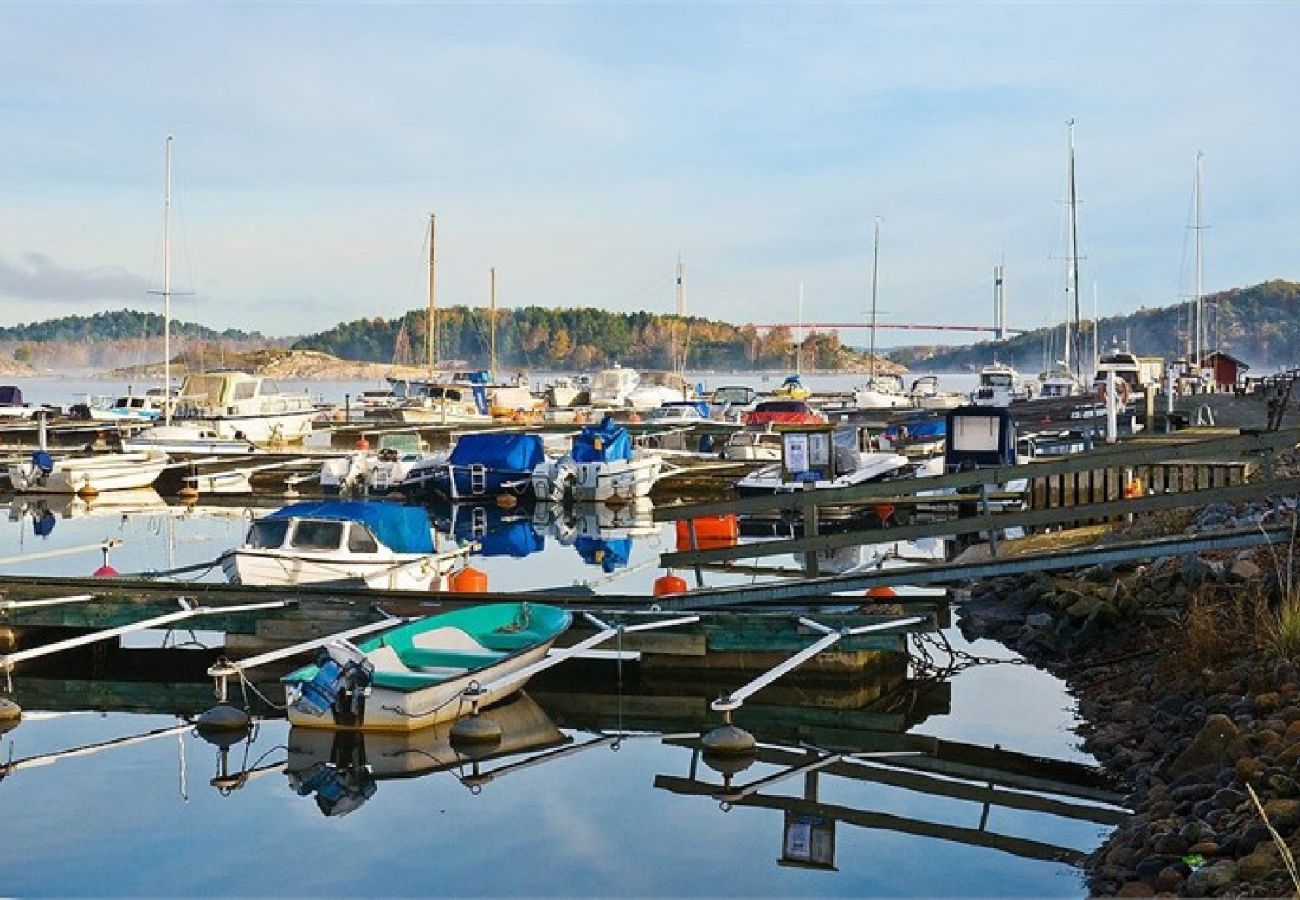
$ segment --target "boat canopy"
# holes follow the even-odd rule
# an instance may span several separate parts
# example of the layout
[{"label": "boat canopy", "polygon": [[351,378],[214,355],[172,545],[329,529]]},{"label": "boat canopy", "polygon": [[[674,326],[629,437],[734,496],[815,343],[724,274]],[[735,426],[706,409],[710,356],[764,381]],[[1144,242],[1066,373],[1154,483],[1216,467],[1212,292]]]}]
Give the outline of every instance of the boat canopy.
[{"label": "boat canopy", "polygon": [[338,521],[357,521],[366,525],[379,542],[398,553],[433,553],[432,535],[427,511],[421,508],[402,506],[396,504],[330,500],[305,502],[288,505],[272,513],[267,519],[285,519],[302,518]]},{"label": "boat canopy", "polygon": [[468,466],[478,464],[490,469],[531,472],[533,468],[545,459],[542,439],[539,434],[473,433],[462,436],[458,441],[449,458],[449,464],[453,466]]},{"label": "boat canopy", "polygon": [[611,416],[606,416],[599,425],[586,426],[573,440],[572,451],[573,460],[580,463],[609,462],[631,459],[633,450],[631,439],[627,429],[617,424]]},{"label": "boat canopy", "polygon": [[21,389],[16,386],[5,385],[0,387],[0,405],[19,406],[23,405],[23,395]]},{"label": "boat canopy", "polygon": [[897,440],[899,436],[905,432],[908,437],[918,440],[928,440],[946,437],[946,419],[937,419],[920,420],[892,425],[885,429],[885,435],[892,440]]}]

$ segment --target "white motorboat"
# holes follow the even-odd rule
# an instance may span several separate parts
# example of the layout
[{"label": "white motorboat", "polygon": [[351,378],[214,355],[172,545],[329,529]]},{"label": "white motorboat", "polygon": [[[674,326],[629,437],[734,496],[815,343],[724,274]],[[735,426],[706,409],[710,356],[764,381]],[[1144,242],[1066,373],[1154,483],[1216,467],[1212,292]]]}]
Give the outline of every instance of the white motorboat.
[{"label": "white motorboat", "polygon": [[407,480],[414,470],[445,465],[448,457],[447,451],[429,452],[417,433],[411,432],[378,434],[375,450],[359,450],[344,456],[327,459],[322,464],[320,475],[321,489],[328,494],[354,494],[360,492],[383,494]]},{"label": "white motorboat", "polygon": [[722,421],[739,422],[747,412],[751,410],[757,401],[758,393],[753,388],[746,386],[720,386],[709,396],[709,404],[711,411],[711,417]]},{"label": "white motorboat", "polygon": [[967,402],[967,397],[962,394],[944,391],[940,388],[937,376],[927,375],[915,379],[907,393],[913,406],[922,409],[949,409],[962,405]]},{"label": "white motorboat", "polygon": [[647,496],[660,476],[664,462],[662,456],[634,449],[628,431],[608,417],[601,424],[584,427],[573,439],[570,451],[557,460],[539,463],[532,472],[533,489],[538,499],[556,502],[626,500]]},{"label": "white motorboat", "polygon": [[971,403],[982,406],[1007,407],[1012,401],[1031,399],[1031,393],[1025,386],[1018,371],[1008,364],[995,362],[981,369],[976,390],[969,395]]},{"label": "white motorboat", "polygon": [[257,443],[298,443],[311,433],[317,410],[309,394],[283,394],[275,382],[264,377],[234,370],[187,375],[182,384],[173,415],[173,421],[209,427],[220,437],[240,438]]},{"label": "white motorboat", "polygon": [[1038,385],[1036,396],[1041,399],[1064,398],[1079,396],[1084,392],[1079,380],[1062,362],[1051,369],[1042,373],[1038,377]]},{"label": "white motorboat", "polygon": [[559,376],[547,383],[544,390],[546,400],[551,408],[583,405],[587,401],[588,387],[584,379]]},{"label": "white motorboat", "polygon": [[862,384],[853,389],[854,405],[861,410],[874,409],[908,408],[913,405],[912,398],[905,392],[901,376],[876,373],[870,377]]},{"label": "white motorboat", "polygon": [[242,456],[262,452],[255,444],[244,438],[223,436],[210,426],[193,423],[186,424],[154,425],[128,436],[123,436],[121,443],[124,451],[160,451],[172,456]]},{"label": "white motorboat", "polygon": [[9,465],[8,472],[10,482],[15,492],[69,494],[147,488],[156,480],[168,463],[168,456],[156,450],[54,458],[46,450],[34,452],[28,462]]},{"label": "white motorboat", "polygon": [[749,496],[843,487],[910,475],[914,466],[907,456],[891,452],[853,451],[836,448],[837,463],[834,471],[813,470],[789,471],[783,463],[768,465],[745,476],[736,483],[736,490],[742,496]]},{"label": "white motorboat", "polygon": [[[100,402],[92,401],[90,397],[85,405],[85,415],[89,420],[104,422],[153,422],[159,420],[164,414],[164,397],[161,389],[152,389],[142,395],[130,393],[114,398],[101,398]],[[77,415],[78,409],[73,406],[73,415]]]},{"label": "white motorboat", "polygon": [[615,364],[612,368],[601,370],[592,379],[589,391],[590,406],[600,408],[622,408],[628,405],[629,396],[639,386],[640,377],[636,370]]},{"label": "white motorboat", "polygon": [[463,565],[470,551],[469,546],[437,550],[426,510],[388,503],[348,501],[322,501],[291,504],[253,523],[242,546],[223,555],[221,565],[230,583],[285,586],[320,584],[367,587],[372,589],[428,591],[433,585],[445,590],[447,576]]},{"label": "white motorboat", "polygon": [[652,372],[642,374],[637,387],[627,394],[626,404],[637,410],[652,410],[669,403],[681,402],[689,398],[693,391],[682,375],[674,372]]}]

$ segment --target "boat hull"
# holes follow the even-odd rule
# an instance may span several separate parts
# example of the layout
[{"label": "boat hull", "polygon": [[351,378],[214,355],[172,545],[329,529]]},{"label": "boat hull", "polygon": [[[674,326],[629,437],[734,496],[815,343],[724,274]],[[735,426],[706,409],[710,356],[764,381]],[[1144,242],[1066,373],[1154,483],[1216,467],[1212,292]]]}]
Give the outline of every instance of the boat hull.
[{"label": "boat hull", "polygon": [[259,414],[226,416],[201,414],[191,417],[180,417],[176,420],[181,424],[190,423],[211,429],[218,437],[230,439],[242,439],[257,443],[294,443],[303,441],[312,431],[316,412],[314,408]]},{"label": "boat hull", "polygon": [[345,558],[335,554],[310,554],[273,549],[240,548],[229,552],[222,559],[223,571],[230,583],[257,586],[343,585],[382,590],[402,590],[425,591],[454,571],[467,552],[461,550],[431,554],[387,554],[379,558]]},{"label": "boat hull", "polygon": [[95,457],[62,459],[55,462],[53,469],[47,475],[31,462],[8,467],[11,486],[17,492],[34,493],[70,494],[88,490],[100,492],[146,488],[151,486],[167,465],[167,457],[159,453],[124,453]]},{"label": "boat hull", "polygon": [[648,496],[659,477],[663,459],[653,456],[643,456],[631,459],[602,462],[579,463],[566,458],[557,463],[542,463],[532,472],[532,486],[536,496],[556,502],[603,502],[611,500],[631,500]]}]

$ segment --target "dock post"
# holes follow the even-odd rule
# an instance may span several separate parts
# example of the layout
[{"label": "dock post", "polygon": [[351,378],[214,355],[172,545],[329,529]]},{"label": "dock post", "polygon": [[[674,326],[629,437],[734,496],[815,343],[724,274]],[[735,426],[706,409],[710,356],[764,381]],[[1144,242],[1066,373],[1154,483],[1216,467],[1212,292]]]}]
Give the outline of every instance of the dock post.
[{"label": "dock post", "polygon": [[[814,538],[820,536],[819,511],[815,500],[809,497],[809,502],[804,503],[804,538]],[[805,571],[806,577],[813,578],[820,577],[820,568],[816,550],[812,550],[805,554]]]}]

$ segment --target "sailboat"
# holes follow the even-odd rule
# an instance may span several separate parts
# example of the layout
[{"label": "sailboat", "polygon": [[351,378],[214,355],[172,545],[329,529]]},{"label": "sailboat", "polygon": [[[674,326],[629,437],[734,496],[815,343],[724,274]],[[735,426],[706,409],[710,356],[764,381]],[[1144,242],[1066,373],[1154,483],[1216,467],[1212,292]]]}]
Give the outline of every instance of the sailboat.
[{"label": "sailboat", "polygon": [[187,375],[177,397],[171,393],[171,183],[173,138],[169,134],[166,144],[164,211],[163,295],[164,303],[164,371],[162,422],[123,440],[124,450],[160,451],[185,455],[242,455],[255,451],[254,441],[297,441],[310,432],[316,412],[308,394],[281,394],[272,382],[255,375],[234,371]]},{"label": "sailboat", "polygon": [[867,381],[854,389],[854,402],[858,409],[884,409],[910,407],[913,401],[904,391],[901,376],[877,373],[876,362],[877,301],[881,218],[876,216],[874,226],[873,257],[871,292],[869,370]]}]

